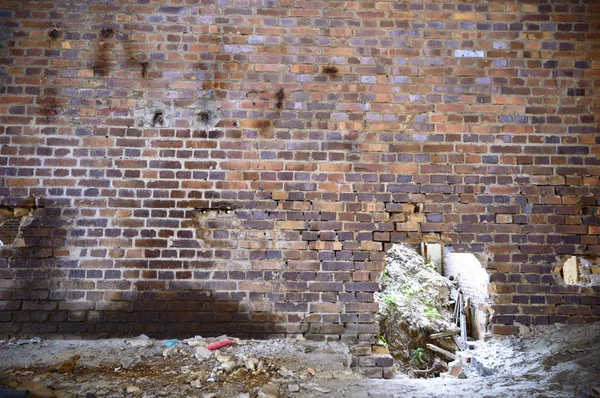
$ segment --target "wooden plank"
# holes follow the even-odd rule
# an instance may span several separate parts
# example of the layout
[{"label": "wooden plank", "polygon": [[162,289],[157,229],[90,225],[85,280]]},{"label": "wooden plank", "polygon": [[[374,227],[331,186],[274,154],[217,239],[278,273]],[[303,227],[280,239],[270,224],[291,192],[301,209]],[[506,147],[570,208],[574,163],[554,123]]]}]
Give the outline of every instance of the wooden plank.
[{"label": "wooden plank", "polygon": [[459,336],[455,335],[452,336],[453,340],[459,349],[459,350],[464,351],[467,349],[467,346],[463,344],[463,343]]},{"label": "wooden plank", "polygon": [[457,334],[460,332],[457,330],[449,330],[443,332],[431,334],[428,338],[435,339],[446,337],[449,337]]},{"label": "wooden plank", "polygon": [[467,329],[466,316],[463,312],[461,315],[460,322],[460,327],[461,331],[460,335],[460,339],[462,343],[462,347],[466,347],[467,345]]},{"label": "wooden plank", "polygon": [[428,348],[433,351],[443,355],[452,360],[456,360],[456,355],[446,350],[436,346],[432,344],[427,343],[426,345],[427,347]]}]

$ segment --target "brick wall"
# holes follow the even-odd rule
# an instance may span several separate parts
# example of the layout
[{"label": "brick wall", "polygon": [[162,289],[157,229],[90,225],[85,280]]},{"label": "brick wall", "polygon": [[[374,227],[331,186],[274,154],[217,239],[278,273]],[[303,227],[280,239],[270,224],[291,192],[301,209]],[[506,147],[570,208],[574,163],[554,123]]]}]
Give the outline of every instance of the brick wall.
[{"label": "brick wall", "polygon": [[377,331],[373,296],[386,251],[393,242],[439,241],[452,244],[455,251],[487,254],[494,313],[491,330],[496,333],[515,333],[519,324],[600,321],[599,287],[561,286],[552,271],[562,255],[597,255],[600,251],[600,137],[598,127],[600,72],[600,6],[593,1],[432,1],[176,0],[38,1],[0,0],[0,193],[2,206],[29,206],[33,218],[22,230],[23,245],[3,248],[0,255],[0,334],[218,334],[263,335],[304,333],[315,338],[370,339]]}]

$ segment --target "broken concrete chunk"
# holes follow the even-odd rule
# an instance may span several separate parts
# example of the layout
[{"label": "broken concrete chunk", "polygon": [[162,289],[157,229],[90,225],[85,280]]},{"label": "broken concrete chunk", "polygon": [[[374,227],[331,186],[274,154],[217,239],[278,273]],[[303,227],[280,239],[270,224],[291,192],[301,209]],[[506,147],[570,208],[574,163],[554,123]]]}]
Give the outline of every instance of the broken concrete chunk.
[{"label": "broken concrete chunk", "polygon": [[164,349],[162,353],[163,357],[167,358],[170,357],[171,357],[178,353],[178,351],[176,347],[171,347]]},{"label": "broken concrete chunk", "polygon": [[141,357],[124,357],[126,358],[122,358],[120,362],[121,366],[125,369],[132,369],[136,367],[141,361]]},{"label": "broken concrete chunk", "polygon": [[195,349],[194,355],[199,361],[203,361],[208,359],[212,357],[213,352],[205,348],[200,346]]},{"label": "broken concrete chunk", "polygon": [[277,385],[271,384],[265,384],[261,389],[258,394],[258,398],[278,398],[279,396],[279,388]]},{"label": "broken concrete chunk", "polygon": [[126,392],[130,394],[136,394],[141,392],[141,389],[135,386],[134,386],[131,385],[126,388]]},{"label": "broken concrete chunk", "polygon": [[195,337],[184,340],[185,344],[186,342],[190,347],[203,346],[207,345],[206,339],[205,339],[200,336],[195,336]]},{"label": "broken concrete chunk", "polygon": [[147,336],[143,334],[129,341],[132,347],[151,347],[153,344],[153,340],[151,339]]},{"label": "broken concrete chunk", "polygon": [[288,386],[288,390],[291,392],[299,392],[300,390],[300,386],[296,384],[292,384]]}]

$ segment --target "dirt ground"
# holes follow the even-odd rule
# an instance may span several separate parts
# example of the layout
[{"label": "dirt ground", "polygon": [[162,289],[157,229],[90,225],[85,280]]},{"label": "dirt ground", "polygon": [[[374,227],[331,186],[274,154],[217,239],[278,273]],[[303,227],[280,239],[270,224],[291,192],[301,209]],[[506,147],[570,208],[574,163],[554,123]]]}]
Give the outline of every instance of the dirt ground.
[{"label": "dirt ground", "polygon": [[[37,390],[33,395],[62,398],[77,397],[199,397],[203,398],[234,397],[471,397],[600,397],[600,350],[600,324],[589,325],[564,325],[532,330],[522,338],[504,337],[476,343],[477,347],[471,351],[472,360],[465,370],[467,378],[410,379],[400,373],[390,380],[365,379],[358,370],[349,367],[351,360],[348,347],[338,342],[312,342],[301,339],[247,340],[234,340],[233,344],[213,352],[210,358],[196,359],[196,348],[180,340],[171,348],[164,347],[165,341],[155,340],[152,347],[134,347],[126,339],[67,341],[53,340],[20,344],[15,341],[0,342],[0,387]],[[68,373],[70,360],[75,355],[81,356],[72,373]],[[57,372],[57,365],[64,361],[61,371]],[[207,344],[215,339],[206,339],[199,342]]]}]

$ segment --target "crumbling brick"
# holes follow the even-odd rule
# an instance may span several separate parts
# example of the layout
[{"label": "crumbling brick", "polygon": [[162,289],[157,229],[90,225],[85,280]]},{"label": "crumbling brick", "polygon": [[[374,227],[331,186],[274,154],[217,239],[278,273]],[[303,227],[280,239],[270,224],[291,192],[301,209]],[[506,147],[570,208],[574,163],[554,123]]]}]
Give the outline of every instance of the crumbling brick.
[{"label": "crumbling brick", "polygon": [[[111,4],[111,14],[139,15],[135,24],[119,20],[49,28],[62,20],[98,21],[97,10],[73,9],[66,2],[53,2],[42,9],[33,2],[18,2],[18,10],[0,15],[4,29],[0,38],[2,89],[0,97],[0,213],[29,220],[18,243],[0,248],[0,323],[5,333],[168,334],[232,333],[258,336],[308,333],[312,338],[371,343],[377,333],[375,293],[386,250],[394,243],[433,241],[452,245],[454,251],[485,254],[491,278],[487,291],[496,305],[490,331],[502,334],[519,332],[513,322],[537,324],[597,321],[599,289],[564,285],[554,267],[564,255],[599,257],[600,249],[599,117],[595,89],[598,85],[598,7],[573,3],[541,9],[534,5],[498,5],[420,0],[410,3],[360,3],[361,12],[343,11],[347,26],[333,28],[322,21],[340,15],[335,1],[316,8],[303,5],[280,6],[277,11],[287,23],[274,27],[274,19],[253,5],[225,10],[207,9],[206,18],[190,19],[192,5],[147,4]],[[551,24],[577,14],[577,37],[570,34],[571,25]],[[164,43],[156,31],[170,32]],[[168,15],[157,23],[147,16]]]}]

